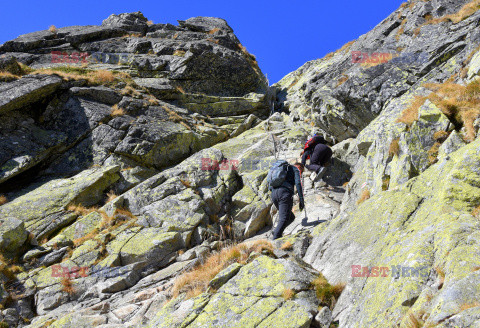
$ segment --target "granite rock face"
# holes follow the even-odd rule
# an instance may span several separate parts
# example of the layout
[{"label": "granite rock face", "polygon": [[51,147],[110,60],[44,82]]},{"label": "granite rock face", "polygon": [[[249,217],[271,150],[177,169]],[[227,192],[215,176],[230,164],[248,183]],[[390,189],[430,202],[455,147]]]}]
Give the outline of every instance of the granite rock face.
[{"label": "granite rock face", "polygon": [[[110,15],[100,26],[74,26],[26,34],[0,45],[0,174],[0,320],[13,327],[316,327],[375,327],[400,326],[475,327],[479,322],[479,279],[480,133],[479,88],[479,11],[474,2],[449,0],[419,1],[405,3],[371,31],[324,58],[309,62],[270,88],[253,55],[247,52],[223,18],[195,17],[173,24],[153,24],[140,12]],[[307,169],[302,177],[306,207],[302,212],[294,196],[293,221],[286,227],[283,238],[267,243],[268,232],[277,223],[278,213],[271,199],[266,178],[270,164],[279,159],[298,159],[306,139],[316,131],[324,136],[335,154],[321,181],[315,182]],[[190,282],[194,294],[176,287]],[[264,245],[253,252],[250,245]],[[462,96],[447,94],[458,89]]]}]

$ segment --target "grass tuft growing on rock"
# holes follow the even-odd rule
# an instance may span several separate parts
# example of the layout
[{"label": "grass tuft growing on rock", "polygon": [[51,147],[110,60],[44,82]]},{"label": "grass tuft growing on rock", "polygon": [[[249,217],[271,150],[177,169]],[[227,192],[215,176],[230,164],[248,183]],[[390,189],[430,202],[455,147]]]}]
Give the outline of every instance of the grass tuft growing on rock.
[{"label": "grass tuft growing on rock", "polygon": [[471,216],[478,217],[479,217],[480,219],[480,205],[478,206],[473,210],[471,214],[473,215]]},{"label": "grass tuft growing on rock", "polygon": [[460,312],[463,311],[467,310],[471,308],[478,307],[480,306],[480,303],[478,302],[474,302],[470,303],[466,303],[461,305],[460,308]]},{"label": "grass tuft growing on rock", "polygon": [[287,241],[279,248],[282,250],[291,250],[293,248],[293,244],[289,241]]},{"label": "grass tuft growing on rock", "polygon": [[127,80],[132,78],[128,74],[124,73],[114,72],[107,70],[92,70],[80,67],[72,66],[60,66],[56,67],[37,69],[31,69],[31,74],[43,74],[52,75],[54,74],[59,76],[66,80],[86,80],[89,84],[94,85],[99,85],[110,84],[117,80]]},{"label": "grass tuft growing on rock", "polygon": [[295,297],[295,292],[291,289],[285,289],[282,293],[282,298],[283,296],[284,300],[290,300]]},{"label": "grass tuft growing on rock", "polygon": [[74,294],[75,293],[75,289],[73,285],[73,283],[71,279],[67,277],[65,277],[61,280],[62,290],[70,295]]},{"label": "grass tuft growing on rock", "polygon": [[475,80],[464,86],[454,83],[432,84],[426,84],[425,86],[433,91],[428,97],[435,105],[439,107],[444,114],[452,121],[457,128],[465,127],[466,132],[465,141],[474,141],[476,132],[474,126],[474,122],[480,115],[480,80]]},{"label": "grass tuft growing on rock", "polygon": [[274,247],[268,240],[257,240],[227,247],[206,257],[202,264],[198,265],[190,271],[183,274],[176,279],[172,288],[172,297],[174,298],[182,293],[186,293],[186,299],[194,297],[207,290],[209,281],[213,279],[218,273],[233,263],[247,264],[250,255],[254,252],[261,253],[265,251],[272,255]]},{"label": "grass tuft growing on rock", "polygon": [[312,287],[315,289],[316,295],[322,305],[327,306],[331,309],[335,306],[336,302],[341,294],[345,287],[345,284],[342,283],[333,285],[329,284],[325,277],[321,273],[312,283]]},{"label": "grass tuft growing on rock", "polygon": [[359,199],[357,201],[357,205],[358,205],[369,199],[371,195],[369,189],[363,189],[361,193]]},{"label": "grass tuft growing on rock", "polygon": [[119,107],[118,104],[116,104],[113,106],[112,107],[110,115],[113,117],[122,116],[126,114],[124,109]]},{"label": "grass tuft growing on rock", "polygon": [[48,31],[54,34],[58,33],[57,32],[57,29],[55,25],[51,25],[48,29]]},{"label": "grass tuft growing on rock", "polygon": [[393,139],[389,147],[389,157],[398,156],[400,149],[399,143],[399,139],[397,138],[395,139]]},{"label": "grass tuft growing on rock", "polygon": [[423,96],[415,96],[413,100],[407,108],[403,111],[402,112],[400,116],[396,121],[398,123],[403,123],[407,125],[408,126],[410,126],[413,122],[418,120],[419,112],[419,108],[424,104],[427,99],[427,97]]},{"label": "grass tuft growing on rock", "polygon": [[7,197],[3,195],[0,195],[0,206],[6,204],[8,201]]},{"label": "grass tuft growing on rock", "polygon": [[80,204],[72,204],[67,207],[67,210],[70,211],[74,212],[79,215],[81,216],[85,216],[93,212],[98,211],[98,207],[93,207],[87,208],[84,206]]}]

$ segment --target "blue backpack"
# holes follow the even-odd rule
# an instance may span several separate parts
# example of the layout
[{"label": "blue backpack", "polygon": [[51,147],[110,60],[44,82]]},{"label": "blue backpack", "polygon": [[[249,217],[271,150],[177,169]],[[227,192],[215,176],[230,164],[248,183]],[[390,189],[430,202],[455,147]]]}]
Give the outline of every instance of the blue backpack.
[{"label": "blue backpack", "polygon": [[271,189],[272,188],[277,188],[283,185],[286,179],[287,175],[288,166],[289,166],[288,162],[284,160],[279,160],[274,163],[269,172],[267,176],[267,181]]}]

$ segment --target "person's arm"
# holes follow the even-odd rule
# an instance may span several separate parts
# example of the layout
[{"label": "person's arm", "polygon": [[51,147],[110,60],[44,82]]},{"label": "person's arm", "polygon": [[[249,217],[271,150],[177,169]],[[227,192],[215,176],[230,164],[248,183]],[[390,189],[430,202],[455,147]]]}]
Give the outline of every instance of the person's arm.
[{"label": "person's arm", "polygon": [[296,187],[299,198],[300,204],[300,208],[303,209],[304,205],[303,188],[302,188],[300,172],[297,167],[291,166],[293,167],[295,182]]}]

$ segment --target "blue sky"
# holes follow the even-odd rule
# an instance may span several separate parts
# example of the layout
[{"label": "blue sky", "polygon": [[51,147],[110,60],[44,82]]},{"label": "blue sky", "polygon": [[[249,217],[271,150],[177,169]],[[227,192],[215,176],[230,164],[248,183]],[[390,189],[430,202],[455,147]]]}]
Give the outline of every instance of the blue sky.
[{"label": "blue sky", "polygon": [[0,22],[0,43],[10,40],[22,34],[46,29],[51,25],[62,27],[74,25],[100,25],[103,19],[114,13],[142,11],[147,18],[157,23],[169,23],[176,24],[177,19],[182,20],[195,16],[214,16],[226,19],[242,43],[253,54],[257,57],[260,67],[272,84],[310,60],[320,58],[370,30],[401,5],[405,1],[397,0],[380,1],[368,0],[358,1],[346,0],[287,1],[281,0],[270,1],[192,0],[123,1],[82,0],[58,1],[19,1],[2,1],[2,18]]}]

